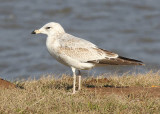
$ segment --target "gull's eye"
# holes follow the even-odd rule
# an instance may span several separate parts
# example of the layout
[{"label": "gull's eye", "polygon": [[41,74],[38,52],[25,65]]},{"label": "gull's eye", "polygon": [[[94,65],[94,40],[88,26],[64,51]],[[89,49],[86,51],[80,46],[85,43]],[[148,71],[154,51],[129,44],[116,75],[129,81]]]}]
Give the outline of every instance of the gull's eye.
[{"label": "gull's eye", "polygon": [[46,27],[46,29],[50,29],[52,27]]}]

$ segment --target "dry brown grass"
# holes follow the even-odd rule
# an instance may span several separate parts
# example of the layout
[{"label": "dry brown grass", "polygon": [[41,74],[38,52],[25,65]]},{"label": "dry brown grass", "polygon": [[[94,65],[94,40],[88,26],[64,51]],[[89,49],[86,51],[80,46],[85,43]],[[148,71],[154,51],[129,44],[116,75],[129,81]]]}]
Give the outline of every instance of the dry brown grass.
[{"label": "dry brown grass", "polygon": [[[14,83],[19,87],[15,89],[2,89],[0,92],[0,113],[8,113],[12,114],[17,113],[23,114],[27,113],[48,114],[70,114],[75,113],[82,114],[82,113],[86,114],[91,114],[121,113],[119,114],[128,113],[156,113],[158,114],[160,109],[160,95],[153,95],[156,94],[160,94],[159,88],[160,84],[160,77],[159,73],[149,72],[145,74],[125,74],[120,77],[114,73],[112,76],[105,78],[106,77],[100,78],[91,78],[83,79],[83,84],[82,90],[74,95],[70,94],[72,91],[72,78],[64,75],[61,79],[56,79],[52,76],[44,77],[38,80],[31,80],[16,82]],[[154,85],[154,88],[150,87]],[[134,91],[135,88],[138,91]],[[108,92],[110,89],[112,92]]]}]

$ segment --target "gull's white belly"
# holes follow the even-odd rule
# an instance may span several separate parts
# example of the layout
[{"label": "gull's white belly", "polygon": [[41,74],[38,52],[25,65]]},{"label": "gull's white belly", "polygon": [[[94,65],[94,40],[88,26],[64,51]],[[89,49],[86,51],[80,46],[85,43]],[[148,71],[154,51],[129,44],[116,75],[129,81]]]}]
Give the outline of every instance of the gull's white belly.
[{"label": "gull's white belly", "polygon": [[49,52],[56,60],[65,65],[68,66],[76,68],[80,70],[85,70],[93,68],[95,65],[91,63],[84,63],[74,59],[65,55],[60,54],[52,50],[53,51],[49,50],[48,49]]}]

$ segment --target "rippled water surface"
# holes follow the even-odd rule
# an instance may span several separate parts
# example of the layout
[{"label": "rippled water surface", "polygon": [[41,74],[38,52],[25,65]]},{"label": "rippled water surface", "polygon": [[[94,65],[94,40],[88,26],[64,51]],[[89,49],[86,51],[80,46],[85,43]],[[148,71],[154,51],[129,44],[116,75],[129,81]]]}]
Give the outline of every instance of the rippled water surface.
[{"label": "rippled water surface", "polygon": [[88,72],[91,74],[95,73],[117,72],[121,73],[126,71],[135,70],[139,72],[143,72],[150,69],[154,69],[158,70],[160,65],[160,0],[90,0],[92,1],[80,0],[77,1],[73,0],[0,0],[0,77],[13,80],[13,79],[22,78],[35,77],[37,78],[43,74],[64,74],[62,73],[70,74],[71,72],[69,67],[64,66],[60,64],[54,59],[48,53],[45,45],[46,37],[45,35],[30,35],[31,31],[38,28],[47,23],[53,21],[61,23],[65,30],[69,33],[76,36],[81,37],[94,43],[100,47],[117,53],[124,56],[144,61],[147,64],[146,67],[109,67],[97,68]]}]

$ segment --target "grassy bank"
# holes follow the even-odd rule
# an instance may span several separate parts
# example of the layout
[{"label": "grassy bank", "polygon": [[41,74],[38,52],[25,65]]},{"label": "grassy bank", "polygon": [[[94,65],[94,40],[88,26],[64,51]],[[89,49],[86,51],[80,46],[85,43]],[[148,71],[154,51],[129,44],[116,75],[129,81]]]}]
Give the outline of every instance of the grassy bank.
[{"label": "grassy bank", "polygon": [[114,73],[112,76],[105,78],[102,76],[98,78],[86,78],[82,80],[82,90],[78,92],[74,95],[71,94],[72,90],[72,77],[63,75],[61,79],[56,79],[52,76],[45,77],[38,80],[30,80],[18,82],[13,82],[19,87],[15,89],[0,89],[0,113],[36,113],[41,114],[41,113],[45,114],[47,113],[54,114],[58,113],[62,114],[83,113],[95,114],[102,113],[122,113],[120,114],[127,113],[159,113],[160,107],[160,74],[158,73],[149,72],[145,74],[125,74],[120,77]]}]

